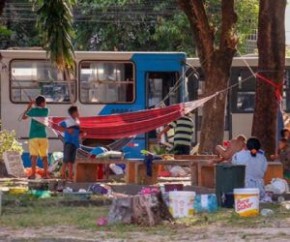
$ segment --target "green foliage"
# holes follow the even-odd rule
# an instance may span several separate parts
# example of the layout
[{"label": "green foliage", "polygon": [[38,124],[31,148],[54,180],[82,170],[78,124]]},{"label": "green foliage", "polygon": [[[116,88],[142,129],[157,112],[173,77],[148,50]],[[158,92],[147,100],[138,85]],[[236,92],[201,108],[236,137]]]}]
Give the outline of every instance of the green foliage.
[{"label": "green foliage", "polygon": [[[237,35],[239,39],[239,44],[238,48],[241,53],[244,54],[247,52],[246,46],[247,44],[247,40],[251,34],[255,34],[255,31],[258,27],[258,18],[259,4],[259,0],[244,0],[242,1],[235,1],[235,10],[237,14],[238,19],[235,30]],[[205,0],[207,15],[209,19],[210,24],[215,30],[216,35],[215,37],[215,41],[218,46],[218,41],[220,36],[222,19],[221,21],[221,0]]]},{"label": "green foliage", "polygon": [[[176,0],[161,0],[155,1],[141,0],[29,0],[10,0],[3,11],[3,24],[10,33],[4,36],[0,34],[0,48],[15,46],[27,47],[32,46],[44,46],[46,50],[51,50],[51,60],[62,68],[64,63],[73,64],[73,47],[77,50],[98,50],[151,51],[184,51],[190,56],[195,56],[195,45],[188,21],[185,15],[177,6]],[[246,45],[248,36],[257,28],[258,0],[244,0],[235,2],[236,11],[238,15],[238,21],[236,30],[239,38],[239,50],[243,53],[247,53]],[[207,6],[206,10],[211,24],[217,32],[217,41],[221,25],[221,0],[204,0]],[[37,16],[39,28],[35,28]],[[36,11],[31,11],[33,3]]]},{"label": "green foliage", "polygon": [[[76,46],[77,49],[90,50],[132,50],[156,50],[156,42],[151,38],[155,28],[155,20],[145,13],[150,9],[150,12],[154,6],[147,7],[143,5],[137,5],[142,1],[117,0],[119,1],[107,0],[92,0],[88,1],[84,0],[78,0],[78,6],[81,12],[80,16],[76,18],[76,22],[75,27],[77,31]],[[146,7],[146,12],[143,8]]]},{"label": "green foliage", "polygon": [[[185,51],[191,55],[193,55],[195,51],[193,40],[188,22],[185,15],[179,10],[174,7],[177,4],[175,0],[148,1],[144,0],[122,0],[117,1],[109,0],[92,0],[88,1],[82,0],[78,0],[78,6],[81,10],[81,16],[79,20],[76,16],[76,24],[75,26],[77,31],[76,48],[86,50],[114,50],[139,51]],[[81,17],[84,16],[85,20]]]},{"label": "green foliage", "polygon": [[244,1],[237,1],[235,2],[236,6],[236,10],[238,15],[237,30],[237,34],[239,38],[239,50],[242,54],[247,53],[246,46],[248,37],[249,39],[250,35],[254,36],[258,27],[258,19],[259,5],[259,1],[257,0],[248,0]]},{"label": "green foliage", "polygon": [[288,57],[290,57],[290,46],[286,46],[286,52],[285,56]]},{"label": "green foliage", "polygon": [[[190,56],[195,56],[195,46],[189,24],[188,20],[182,11],[171,6],[177,6],[176,0],[163,0],[154,2],[142,0],[121,0],[117,1],[111,0],[78,0],[78,6],[81,10],[81,14],[86,17],[80,21],[76,18],[76,26],[77,33],[76,48],[86,50],[119,50],[136,51],[140,50],[153,51],[184,51]],[[246,50],[245,46],[246,40],[253,30],[257,28],[258,4],[258,0],[246,0],[242,1],[236,1],[236,10],[239,17],[237,25],[237,33],[239,37],[239,48],[243,54]],[[221,0],[205,0],[206,10],[210,23],[216,30],[216,40],[217,42],[221,26]]]},{"label": "green foliage", "polygon": [[0,36],[0,49],[5,49],[11,47],[25,47],[40,46],[40,41],[37,29],[35,27],[36,20],[33,17],[32,8],[32,4],[27,0],[11,0],[7,1],[4,10],[3,8],[2,16],[0,16],[1,25]]},{"label": "green foliage", "polygon": [[5,26],[0,26],[0,34],[1,38],[2,36],[6,37],[7,36],[11,36],[12,32],[11,30],[7,29],[7,27]]},{"label": "green foliage", "polygon": [[153,148],[153,153],[157,155],[169,154],[168,153],[168,151],[167,151],[165,146],[158,146],[160,147],[156,146]]},{"label": "green foliage", "polygon": [[37,11],[38,21],[37,25],[42,35],[43,42],[44,46],[48,53],[50,57],[52,63],[57,66],[61,71],[68,67],[69,68],[73,67],[74,61],[74,50],[72,42],[73,36],[74,38],[74,33],[72,24],[73,20],[72,8],[76,1],[74,0],[46,0],[37,2],[41,4]]},{"label": "green foliage", "polygon": [[156,27],[155,32],[152,36],[153,40],[157,42],[160,50],[165,51],[181,51],[185,52],[190,56],[195,56],[195,45],[194,45],[192,33],[190,29],[189,23],[185,15],[181,13],[176,13],[171,19],[159,18]]},{"label": "green foliage", "polygon": [[7,151],[16,151],[20,153],[24,152],[23,151],[22,144],[17,141],[15,132],[13,131],[4,130],[0,131],[0,159],[2,159],[3,153]]}]

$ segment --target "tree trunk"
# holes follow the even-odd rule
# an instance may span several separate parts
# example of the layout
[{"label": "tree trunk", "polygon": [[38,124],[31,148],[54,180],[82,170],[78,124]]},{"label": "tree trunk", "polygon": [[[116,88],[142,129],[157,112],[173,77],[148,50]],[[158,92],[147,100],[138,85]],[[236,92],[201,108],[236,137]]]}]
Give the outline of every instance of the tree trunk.
[{"label": "tree trunk", "polygon": [[153,226],[157,225],[162,222],[162,220],[173,222],[173,218],[168,209],[162,197],[161,191],[157,194],[139,195],[124,197],[118,197],[114,199],[109,212],[108,219],[109,224],[123,223],[126,224],[134,224],[146,226]]},{"label": "tree trunk", "polygon": [[278,101],[275,92],[278,89],[273,86],[280,86],[280,88],[283,81],[285,66],[285,29],[284,22],[285,16],[286,0],[272,1],[274,0],[260,0],[259,22],[258,29],[258,41],[259,61],[258,66],[259,74],[273,82],[272,85],[263,80],[265,78],[257,78],[256,93],[256,102],[252,130],[252,134],[260,139],[263,148],[268,155],[275,153],[276,140]]},{"label": "tree trunk", "polygon": [[[221,26],[213,26],[211,25],[207,15],[204,1],[194,0],[178,0],[179,5],[188,18],[194,35],[194,39],[196,44],[201,65],[205,75],[205,91],[206,95],[209,95],[226,88],[228,86],[229,76],[232,60],[236,51],[237,40],[234,29],[237,18],[234,8],[234,0],[221,0],[221,12],[222,18]],[[225,111],[226,93],[222,94],[214,100],[209,102],[204,106],[203,111],[199,153],[209,153],[213,152],[216,145],[222,143],[224,132],[224,117]],[[215,28],[220,27],[220,35],[216,34]],[[214,40],[218,38],[218,43]]]},{"label": "tree trunk", "polygon": [[0,16],[1,16],[5,7],[6,0],[0,0]]},{"label": "tree trunk", "polygon": [[[204,105],[203,109],[202,118],[202,122],[200,140],[200,146],[199,153],[211,153],[214,151],[216,144],[222,144],[224,133],[225,110],[226,104],[227,92],[223,92],[218,96]],[[224,60],[226,58],[223,53],[216,51],[213,56],[212,62],[215,63],[210,70],[206,70],[205,83],[205,94],[210,95],[224,89],[228,88],[228,82],[230,74],[231,61],[226,63]]]}]

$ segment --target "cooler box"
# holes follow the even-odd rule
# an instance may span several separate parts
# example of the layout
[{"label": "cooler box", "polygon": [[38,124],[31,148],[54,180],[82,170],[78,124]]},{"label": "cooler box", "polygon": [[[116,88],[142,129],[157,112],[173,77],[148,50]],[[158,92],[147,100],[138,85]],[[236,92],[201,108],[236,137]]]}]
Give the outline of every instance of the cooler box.
[{"label": "cooler box", "polygon": [[244,188],[245,186],[245,166],[243,165],[221,164],[220,164],[216,166],[216,191],[217,201],[219,206],[231,207],[233,208],[234,203],[233,190],[236,188]]}]

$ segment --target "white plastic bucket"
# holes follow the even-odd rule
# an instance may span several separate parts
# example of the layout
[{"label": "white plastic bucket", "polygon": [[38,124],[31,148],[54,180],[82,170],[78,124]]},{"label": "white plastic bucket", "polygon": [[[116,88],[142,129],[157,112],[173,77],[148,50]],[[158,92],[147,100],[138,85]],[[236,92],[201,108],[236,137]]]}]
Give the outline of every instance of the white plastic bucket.
[{"label": "white plastic bucket", "polygon": [[257,216],[259,213],[259,189],[255,188],[243,188],[239,189],[234,189],[235,206],[235,210],[240,216],[244,217]]},{"label": "white plastic bucket", "polygon": [[194,214],[194,199],[196,194],[195,192],[183,191],[172,191],[170,192],[169,193],[169,209],[171,213],[174,218],[179,218],[186,217],[190,216]]}]

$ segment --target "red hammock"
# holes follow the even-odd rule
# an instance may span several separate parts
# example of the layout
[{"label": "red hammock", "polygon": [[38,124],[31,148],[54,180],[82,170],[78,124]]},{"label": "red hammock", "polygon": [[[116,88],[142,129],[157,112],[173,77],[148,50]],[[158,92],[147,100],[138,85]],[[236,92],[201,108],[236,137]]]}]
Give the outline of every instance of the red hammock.
[{"label": "red hammock", "polygon": [[[120,114],[104,115],[89,117],[81,117],[80,120],[81,129],[88,134],[85,137],[95,139],[118,139],[148,132],[178,119],[184,115],[201,106],[206,102],[218,94],[214,94],[214,95],[198,100],[192,102],[182,103],[162,108],[158,108],[134,112]],[[40,118],[35,118],[40,122],[58,131],[59,129],[58,123],[65,119],[62,117],[49,117],[48,119]]]}]

